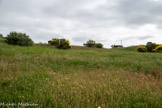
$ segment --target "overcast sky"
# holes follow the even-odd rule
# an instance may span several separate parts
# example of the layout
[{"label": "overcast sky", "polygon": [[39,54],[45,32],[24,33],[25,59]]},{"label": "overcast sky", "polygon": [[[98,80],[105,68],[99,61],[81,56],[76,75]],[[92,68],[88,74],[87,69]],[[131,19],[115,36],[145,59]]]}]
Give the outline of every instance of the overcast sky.
[{"label": "overcast sky", "polygon": [[0,0],[0,31],[3,35],[7,35],[11,31],[23,32],[30,36],[35,42],[46,42],[51,39],[56,37],[59,38],[65,38],[69,39],[72,45],[83,45],[87,40],[92,39],[96,41],[104,44],[104,47],[109,47],[113,44],[120,44],[120,41],[123,40],[123,45],[126,46],[144,44],[149,41],[158,43],[162,43],[162,0]]}]

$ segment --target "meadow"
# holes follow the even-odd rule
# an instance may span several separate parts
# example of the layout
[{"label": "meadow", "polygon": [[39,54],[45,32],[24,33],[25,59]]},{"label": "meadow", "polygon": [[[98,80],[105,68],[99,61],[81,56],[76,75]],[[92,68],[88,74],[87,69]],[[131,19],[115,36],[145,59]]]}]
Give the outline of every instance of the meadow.
[{"label": "meadow", "polygon": [[[71,49],[65,50],[57,49],[51,46],[43,44],[36,44],[31,47],[23,47],[8,45],[6,43],[0,42],[0,103],[20,103],[18,102],[27,103],[33,103],[38,104],[36,108],[96,108],[124,108],[162,108],[162,53],[141,53],[137,52],[135,47],[131,47],[116,49],[106,49],[88,48],[75,46]],[[8,106],[0,106],[5,108]],[[32,106],[25,106],[30,108]],[[9,106],[12,108],[13,106]]]}]

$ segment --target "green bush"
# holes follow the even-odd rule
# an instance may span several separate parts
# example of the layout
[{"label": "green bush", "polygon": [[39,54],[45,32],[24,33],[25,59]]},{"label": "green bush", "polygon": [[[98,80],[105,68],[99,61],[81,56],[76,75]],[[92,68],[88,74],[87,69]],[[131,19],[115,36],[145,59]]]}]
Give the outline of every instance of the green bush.
[{"label": "green bush", "polygon": [[137,47],[137,51],[140,52],[147,52],[147,47],[141,45]]},{"label": "green bush", "polygon": [[60,39],[56,38],[53,38],[51,41],[51,45],[58,46],[59,44]]},{"label": "green bush", "polygon": [[2,34],[0,34],[0,38],[4,38]]},{"label": "green bush", "polygon": [[113,49],[115,45],[111,45],[111,46]]},{"label": "green bush", "polygon": [[10,32],[11,33],[7,35],[6,40],[7,43],[13,45],[26,46],[32,46],[33,44],[33,42],[31,38],[24,33]]},{"label": "green bush", "polygon": [[0,34],[0,42],[6,42],[5,36],[4,38],[2,34]]},{"label": "green bush", "polygon": [[101,43],[96,43],[95,47],[96,45],[96,48],[103,48],[103,44]]},{"label": "green bush", "polygon": [[162,45],[160,45],[158,46],[153,50],[156,52],[162,52]]},{"label": "green bush", "polygon": [[61,49],[68,49],[73,47],[71,46],[69,40],[65,39],[63,39],[53,38],[51,41],[51,45],[53,45],[58,48]]},{"label": "green bush", "polygon": [[153,49],[155,49],[157,47],[156,43],[149,42],[148,41],[146,45],[148,52],[154,52]]},{"label": "green bush", "polygon": [[93,40],[88,40],[85,44],[82,45],[85,45],[83,46],[90,47],[103,48],[103,44],[101,43],[97,43]]},{"label": "green bush", "polygon": [[84,46],[91,47],[95,47],[96,44],[94,40],[89,40],[85,43],[87,44],[84,44]]}]

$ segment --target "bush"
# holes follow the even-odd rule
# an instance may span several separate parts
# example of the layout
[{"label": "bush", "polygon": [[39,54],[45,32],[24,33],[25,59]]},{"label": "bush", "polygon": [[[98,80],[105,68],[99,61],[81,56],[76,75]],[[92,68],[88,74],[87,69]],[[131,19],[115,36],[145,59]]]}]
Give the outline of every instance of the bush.
[{"label": "bush", "polygon": [[85,45],[83,46],[90,47],[103,48],[103,44],[101,43],[97,43],[93,40],[88,40],[85,44],[82,45]]},{"label": "bush", "polygon": [[142,46],[138,46],[137,49],[138,52],[147,52],[147,47],[140,45]]},{"label": "bush", "polygon": [[28,37],[30,36],[28,36],[24,33],[10,32],[9,36],[8,34],[6,38],[7,41],[5,41],[9,44],[13,45],[26,46],[32,46],[33,44],[33,42],[31,38]]},{"label": "bush", "polygon": [[99,43],[96,43],[95,47],[96,45],[96,48],[103,48],[103,44]]},{"label": "bush", "polygon": [[4,38],[2,34],[0,34],[0,38]]},{"label": "bush", "polygon": [[111,46],[113,49],[115,45],[111,45]]},{"label": "bush", "polygon": [[160,45],[158,46],[153,50],[156,52],[162,52],[162,45]]},{"label": "bush", "polygon": [[4,38],[2,34],[0,34],[0,42],[6,42],[5,36]]},{"label": "bush", "polygon": [[148,52],[154,52],[153,49],[155,49],[157,47],[156,43],[149,42],[148,41],[146,45]]},{"label": "bush", "polygon": [[156,52],[155,48],[154,50],[153,48],[152,52]]},{"label": "bush", "polygon": [[87,44],[84,44],[85,46],[90,47],[95,47],[96,44],[94,40],[89,40],[85,43]]},{"label": "bush", "polygon": [[65,39],[63,39],[53,38],[51,41],[51,45],[53,45],[58,48],[61,49],[68,49],[73,47],[71,46],[69,40]]},{"label": "bush", "polygon": [[57,38],[53,38],[51,41],[51,45],[58,46],[59,45],[59,41],[61,41]]}]

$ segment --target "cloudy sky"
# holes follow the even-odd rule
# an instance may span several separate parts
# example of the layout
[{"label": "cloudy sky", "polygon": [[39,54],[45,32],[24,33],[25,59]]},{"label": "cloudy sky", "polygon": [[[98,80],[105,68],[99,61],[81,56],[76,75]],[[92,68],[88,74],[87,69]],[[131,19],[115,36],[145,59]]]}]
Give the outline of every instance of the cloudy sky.
[{"label": "cloudy sky", "polygon": [[162,43],[162,0],[0,0],[0,31],[3,35],[7,35],[11,31],[23,32],[27,34],[36,42],[46,42],[52,38],[58,37],[59,38],[65,38],[69,39],[72,45],[81,45],[88,40],[91,39],[95,40],[96,42],[100,42],[104,44],[104,47],[109,47],[113,44],[120,44],[120,41],[123,40],[123,45],[126,46],[144,44],[149,41],[158,43]]}]

